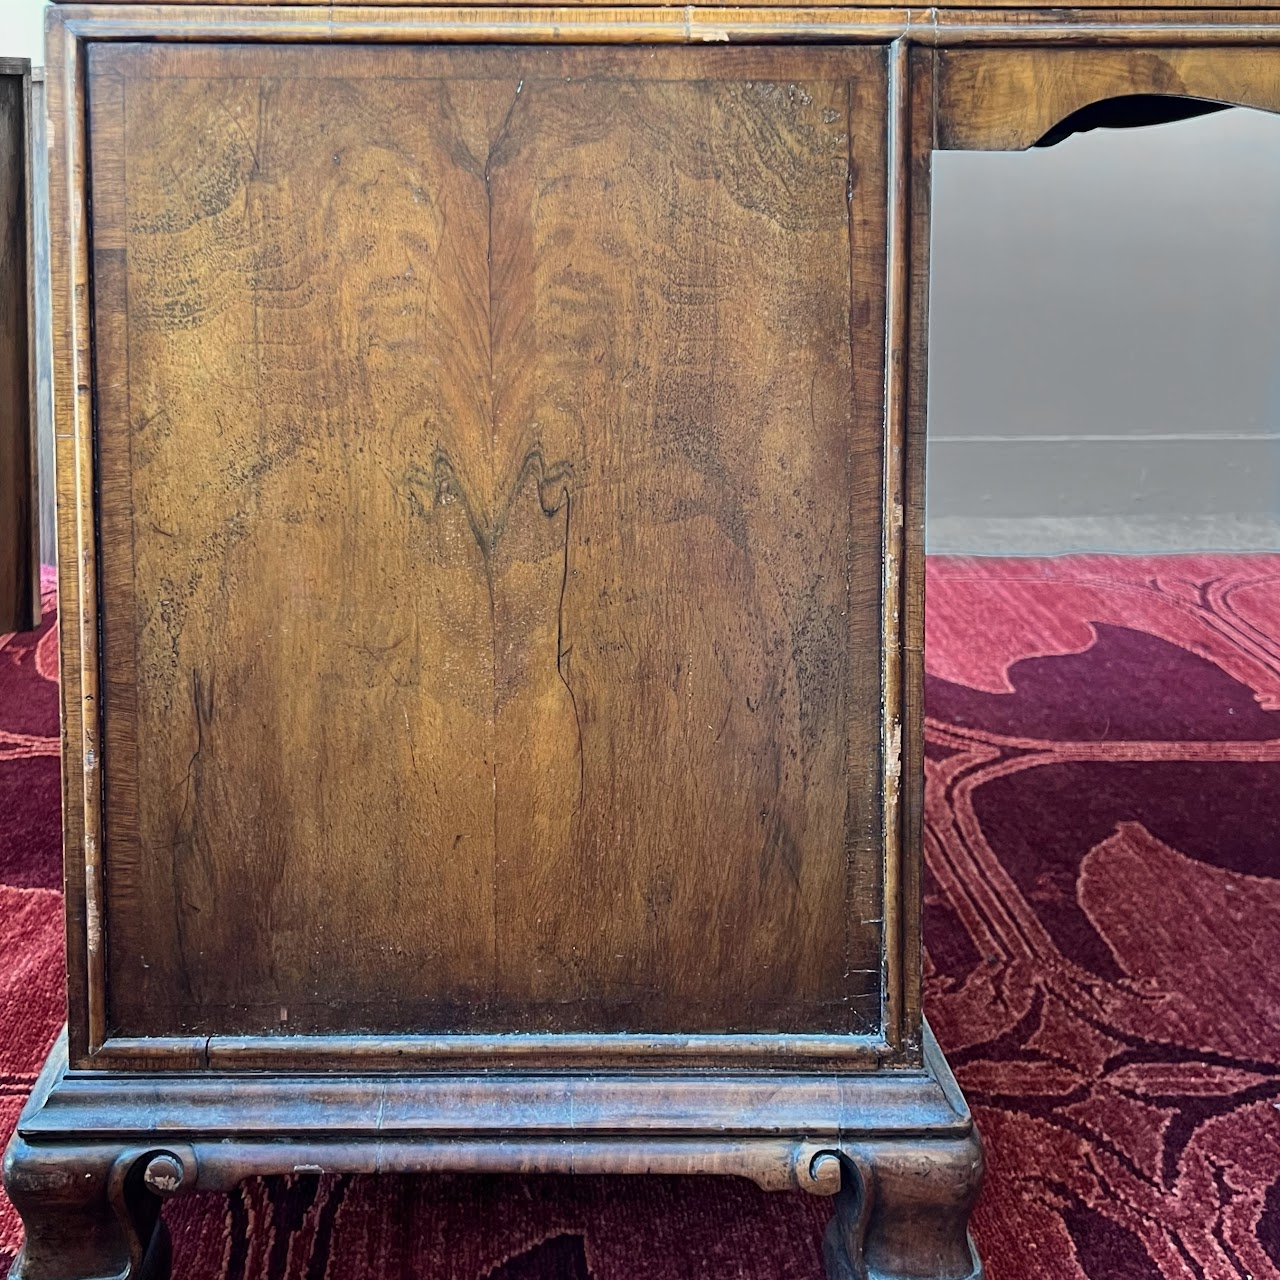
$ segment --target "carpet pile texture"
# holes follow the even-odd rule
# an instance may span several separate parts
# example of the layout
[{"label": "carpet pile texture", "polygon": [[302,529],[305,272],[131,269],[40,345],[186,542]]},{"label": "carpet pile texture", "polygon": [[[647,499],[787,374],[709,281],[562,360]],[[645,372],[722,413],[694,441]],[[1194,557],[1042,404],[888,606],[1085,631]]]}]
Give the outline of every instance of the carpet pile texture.
[{"label": "carpet pile texture", "polygon": [[[926,1010],[977,1115],[987,1145],[989,1177],[973,1228],[991,1280],[1217,1280],[1280,1277],[1280,556],[1125,558],[1081,556],[1047,560],[934,559],[928,571]],[[323,1176],[249,1182],[229,1196],[200,1195],[168,1206],[178,1275],[187,1280],[569,1280],[820,1280],[820,1231],[830,1205],[801,1195],[768,1195],[737,1179],[376,1178]],[[63,1016],[55,636],[51,615],[37,634],[0,639],[0,1143],[7,1138]],[[0,1275],[21,1242],[21,1223],[0,1195]]]}]

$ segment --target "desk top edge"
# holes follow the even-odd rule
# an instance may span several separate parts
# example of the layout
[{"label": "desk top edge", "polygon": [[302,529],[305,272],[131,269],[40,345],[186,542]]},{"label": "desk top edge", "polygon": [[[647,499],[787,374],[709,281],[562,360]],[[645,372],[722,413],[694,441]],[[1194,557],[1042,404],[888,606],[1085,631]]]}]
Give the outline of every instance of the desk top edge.
[{"label": "desk top edge", "polygon": [[[1207,3],[1203,0],[1070,0],[1070,4],[1056,0],[965,0],[937,5],[904,5],[901,0],[851,0],[844,4],[795,7],[874,9],[962,15],[1007,15],[1011,22],[1018,12],[1068,15],[1085,11],[1106,10],[1111,18],[1123,13],[1137,20],[1148,20],[1153,13],[1180,14],[1189,13],[1250,15],[1275,11],[1275,0],[1265,3]],[[54,6],[108,6],[143,10],[183,8],[230,9],[260,9],[267,8],[332,10],[420,8],[449,7],[455,0],[349,0],[239,0],[51,0]],[[597,6],[602,0],[520,0],[524,6],[535,8],[572,8]],[[610,7],[656,8],[655,0],[609,0]],[[774,8],[779,0],[737,0],[744,7]],[[470,0],[481,5],[509,6],[512,0]],[[665,6],[674,9],[715,8],[707,4],[687,5],[673,4]]]}]

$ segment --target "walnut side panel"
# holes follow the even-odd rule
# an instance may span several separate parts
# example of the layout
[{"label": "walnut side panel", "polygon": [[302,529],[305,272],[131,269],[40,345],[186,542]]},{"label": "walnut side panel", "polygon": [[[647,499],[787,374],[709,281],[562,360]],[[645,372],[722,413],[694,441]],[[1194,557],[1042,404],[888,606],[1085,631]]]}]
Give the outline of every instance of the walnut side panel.
[{"label": "walnut side panel", "polygon": [[883,360],[884,50],[332,49],[93,45],[90,81],[103,608],[110,1031],[125,1035],[353,1031],[868,1032],[879,1026],[881,396],[863,378]]}]

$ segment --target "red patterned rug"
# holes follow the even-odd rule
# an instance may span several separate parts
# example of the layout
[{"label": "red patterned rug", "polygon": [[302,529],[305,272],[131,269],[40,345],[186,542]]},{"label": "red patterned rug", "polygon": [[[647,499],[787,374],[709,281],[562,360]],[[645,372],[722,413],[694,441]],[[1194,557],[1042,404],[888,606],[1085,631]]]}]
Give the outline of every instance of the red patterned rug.
[{"label": "red patterned rug", "polygon": [[[992,1280],[1215,1280],[1280,1277],[1280,556],[1157,558],[1071,557],[1053,560],[935,560],[930,564],[928,629],[928,1013],[979,1118],[988,1147],[989,1181],[973,1225]],[[230,1196],[201,1196],[169,1206],[179,1276],[196,1280],[663,1280],[712,1275],[753,1280],[818,1280],[824,1203],[801,1195],[767,1195],[733,1179],[320,1178],[253,1181]],[[0,641],[0,1141],[5,1140],[61,1018],[55,641],[48,623],[40,634]],[[20,1243],[20,1224],[0,1197],[0,1270]]]}]

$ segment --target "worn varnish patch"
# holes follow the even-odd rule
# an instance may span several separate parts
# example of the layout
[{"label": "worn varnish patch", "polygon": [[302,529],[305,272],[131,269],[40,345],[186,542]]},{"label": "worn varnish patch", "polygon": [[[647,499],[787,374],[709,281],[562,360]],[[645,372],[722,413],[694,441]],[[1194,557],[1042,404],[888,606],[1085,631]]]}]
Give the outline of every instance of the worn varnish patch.
[{"label": "worn varnish patch", "polygon": [[261,49],[253,47],[93,46],[90,85],[94,225],[104,658],[109,1026],[122,1034],[348,1031],[871,1031],[880,1017],[880,607],[884,125],[883,49]]}]

